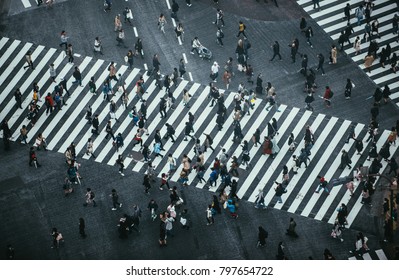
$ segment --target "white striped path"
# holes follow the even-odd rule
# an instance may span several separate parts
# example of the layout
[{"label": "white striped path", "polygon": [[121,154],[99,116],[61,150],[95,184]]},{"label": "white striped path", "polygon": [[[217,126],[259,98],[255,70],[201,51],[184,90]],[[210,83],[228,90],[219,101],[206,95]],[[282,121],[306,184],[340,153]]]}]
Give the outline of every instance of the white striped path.
[{"label": "white striped path", "polygon": [[[382,249],[377,249],[379,250],[374,251],[378,259],[374,259],[374,260],[388,260],[388,258],[387,257]],[[371,256],[370,253],[366,253],[361,256],[362,260],[373,260],[373,259]],[[358,260],[356,256],[351,256],[353,257],[349,257],[348,260]]]},{"label": "white striped path", "polygon": [[[18,46],[21,42],[22,41],[17,40],[13,40],[13,41],[10,46],[9,46],[5,52],[0,58],[0,67],[4,66],[3,65],[13,52]],[[2,47],[8,42],[9,38],[2,37],[4,38],[1,39],[2,45]],[[0,84],[1,86],[1,82]]]}]

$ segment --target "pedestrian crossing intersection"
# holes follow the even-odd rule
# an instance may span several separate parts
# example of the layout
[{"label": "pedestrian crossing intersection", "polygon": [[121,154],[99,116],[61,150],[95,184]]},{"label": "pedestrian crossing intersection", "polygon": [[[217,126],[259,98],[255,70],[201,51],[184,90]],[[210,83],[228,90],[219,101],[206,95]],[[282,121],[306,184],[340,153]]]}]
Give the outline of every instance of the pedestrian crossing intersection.
[{"label": "pedestrian crossing intersection", "polygon": [[[124,146],[116,152],[112,139],[106,140],[105,125],[110,118],[109,111],[109,103],[105,101],[101,92],[101,85],[108,75],[108,62],[90,57],[80,57],[75,60],[82,74],[82,87],[74,84],[71,76],[74,65],[67,63],[61,51],[1,37],[0,42],[0,120],[7,118],[12,132],[12,141],[18,141],[21,125],[28,125],[28,141],[33,144],[38,134],[42,133],[47,141],[49,150],[64,153],[69,145],[74,142],[79,160],[90,160],[114,166],[119,153],[125,156],[126,181],[130,178],[141,181],[143,177],[135,172],[144,173],[148,164],[128,156],[133,152],[140,152],[139,145],[133,146],[134,136],[137,129],[129,115],[130,109],[135,105],[138,111],[142,102],[136,98],[136,82],[140,76],[144,77],[146,89],[144,97],[147,101],[147,128],[150,136],[143,135],[143,140],[152,151],[155,131],[159,129],[162,137],[167,133],[165,123],[171,124],[175,129],[176,143],[164,139],[164,158],[151,156],[158,177],[169,171],[167,156],[170,152],[179,162],[185,153],[195,162],[194,140],[183,141],[185,124],[190,111],[195,117],[194,134],[203,144],[206,134],[212,135],[214,152],[209,149],[204,154],[207,168],[204,178],[208,179],[214,159],[225,148],[230,158],[236,156],[241,159],[242,148],[239,143],[233,141],[233,113],[235,105],[234,92],[219,90],[224,94],[227,116],[222,130],[218,131],[216,124],[216,107],[210,107],[212,100],[208,98],[209,86],[178,79],[177,84],[170,86],[176,101],[173,107],[167,109],[167,119],[162,119],[159,115],[159,99],[165,95],[165,89],[159,89],[154,79],[139,69],[129,70],[126,65],[116,65],[118,73],[124,78],[129,98],[126,110],[122,104],[121,95],[114,81],[115,94],[111,99],[118,104],[116,115],[119,122],[111,121],[115,135],[121,133],[124,139]],[[355,167],[361,164],[368,166],[371,162],[366,160],[369,143],[365,142],[367,138],[367,126],[323,114],[316,114],[306,110],[281,104],[278,109],[265,110],[266,101],[258,97],[249,115],[243,116],[240,122],[244,139],[249,142],[250,168],[241,165],[239,169],[239,177],[234,177],[238,182],[238,197],[253,203],[260,188],[265,191],[265,204],[272,208],[281,210],[333,224],[336,216],[336,210],[341,203],[347,204],[349,209],[348,228],[352,225],[362,208],[360,188],[355,190],[354,196],[350,197],[345,185],[332,188],[330,195],[313,193],[318,183],[317,175],[322,175],[328,180],[350,175]],[[70,94],[61,110],[46,116],[44,105],[40,110],[36,125],[32,126],[26,116],[32,93],[31,84],[36,81],[41,89],[41,106],[47,92],[52,92],[55,86],[50,77],[48,66],[52,62],[57,72],[56,82],[65,77]],[[279,125],[276,141],[281,150],[273,159],[268,155],[262,155],[263,146],[254,147],[251,139],[257,128],[261,131],[261,142],[267,134],[267,124],[274,117]],[[315,136],[316,140],[311,152],[308,168],[301,167],[295,176],[292,170],[292,155],[298,155],[304,144],[305,125],[310,125]],[[284,203],[276,203],[274,196],[275,181],[281,182],[284,164],[290,171],[290,181],[282,198]],[[90,105],[94,114],[99,114],[100,132],[97,137],[91,133],[92,128],[85,118],[86,109]],[[218,178],[217,187],[209,187],[196,179],[196,171],[189,173],[189,188],[209,189],[211,193],[219,192],[221,182]],[[348,143],[344,143],[350,128],[354,123],[356,137],[364,141],[364,149],[361,156],[356,154],[353,139]],[[339,169],[341,149],[349,152],[352,162],[352,169]],[[36,68],[24,70],[24,55],[28,49],[32,51],[32,59]],[[16,107],[13,93],[18,86],[23,94],[22,110]],[[87,139],[93,137],[95,158],[85,155]],[[190,109],[182,105],[182,93],[186,88],[191,96]],[[299,147],[293,152],[289,151],[288,138],[292,132]],[[86,85],[92,76],[96,79],[97,94],[91,93]],[[386,141],[389,131],[381,131],[377,144],[378,151]],[[180,167],[170,178],[172,182],[178,182]],[[396,152],[397,146],[391,145],[390,150],[392,156]],[[388,164],[383,160],[382,172]],[[46,155],[38,154],[39,160]]]},{"label": "pedestrian crossing intersection", "polygon": [[[336,43],[337,49],[339,48],[338,39],[341,33],[347,25],[347,21],[344,17],[344,8],[349,2],[351,9],[351,17],[350,22],[354,32],[350,37],[351,44],[344,43],[344,52],[362,69],[364,69],[364,59],[367,54],[370,41],[363,40],[364,33],[365,19],[363,18],[361,25],[357,26],[357,19],[355,15],[355,10],[365,2],[361,0],[340,1],[336,0],[325,0],[320,2],[321,9],[313,9],[313,0],[298,0],[297,2]],[[374,19],[378,19],[380,39],[376,34],[371,38],[377,41],[379,47],[378,54],[389,43],[392,51],[391,58],[394,52],[399,56],[399,46],[398,35],[393,33],[392,24],[392,20],[395,14],[399,15],[396,1],[392,0],[375,0],[371,14],[371,23]],[[377,57],[371,67],[371,72],[365,72],[382,90],[385,85],[388,85],[392,93],[390,97],[395,104],[399,107],[399,72],[395,73],[391,70],[390,63],[386,62],[384,68]],[[356,36],[358,36],[362,39],[361,44],[361,53],[356,55],[356,51],[353,46]]]}]

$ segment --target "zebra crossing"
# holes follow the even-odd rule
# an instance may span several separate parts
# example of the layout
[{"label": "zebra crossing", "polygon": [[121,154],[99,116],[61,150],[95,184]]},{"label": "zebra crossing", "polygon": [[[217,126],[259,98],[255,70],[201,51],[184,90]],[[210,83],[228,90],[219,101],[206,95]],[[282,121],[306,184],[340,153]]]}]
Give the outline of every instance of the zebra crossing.
[{"label": "zebra crossing", "polygon": [[[344,14],[344,8],[348,2],[351,7],[351,15],[350,22],[354,32],[350,38],[351,44],[344,44],[344,52],[362,69],[364,69],[364,57],[366,56],[369,45],[369,43],[364,40],[361,41],[361,54],[355,55],[356,51],[352,45],[357,35],[363,40],[365,20],[363,19],[362,24],[358,27],[355,12],[356,8],[363,4],[364,0],[337,1],[339,0],[325,0],[320,2],[321,10],[313,9],[313,4],[312,0],[298,0],[297,2],[336,43],[341,33],[346,28],[347,20],[343,20]],[[399,54],[399,46],[398,35],[392,33],[392,20],[395,14],[399,15],[397,3],[393,0],[375,0],[371,15],[371,23],[374,19],[378,19],[379,25],[379,29],[380,39],[375,34],[372,39],[377,41],[380,51],[389,43],[393,53]],[[371,72],[365,72],[382,90],[385,85],[388,85],[392,93],[390,97],[395,104],[399,107],[399,74],[392,71],[389,63],[387,63],[384,69],[377,58],[371,68]]]},{"label": "zebra crossing", "polygon": [[371,251],[370,251],[366,253],[361,256],[352,256],[347,259],[350,260],[389,260],[382,249],[377,249],[379,250]]},{"label": "zebra crossing", "polygon": [[[184,80],[178,80],[177,84],[170,87],[176,100],[174,108],[167,108],[167,119],[160,118],[158,109],[160,97],[165,96],[165,90],[157,87],[154,79],[141,70],[136,68],[129,70],[126,65],[117,65],[117,75],[121,74],[125,81],[129,99],[127,110],[121,104],[121,93],[116,90],[112,99],[119,106],[116,114],[119,122],[111,121],[115,134],[121,133],[124,139],[124,146],[116,153],[112,139],[106,140],[105,126],[109,119],[109,103],[104,101],[103,94],[97,90],[98,95],[91,93],[86,86],[90,78],[94,76],[96,85],[99,89],[108,74],[109,63],[103,60],[82,56],[74,60],[81,71],[83,87],[73,84],[72,71],[75,66],[67,62],[61,51],[5,38],[0,38],[0,101],[0,120],[8,119],[9,126],[13,132],[12,141],[18,141],[20,126],[28,125],[28,141],[33,144],[38,133],[42,133],[48,144],[47,149],[63,153],[73,141],[76,145],[75,149],[79,159],[90,160],[114,166],[118,154],[128,155],[140,151],[140,147],[133,145],[133,139],[137,128],[128,114],[133,105],[140,109],[141,101],[136,98],[136,82],[140,76],[144,77],[146,89],[144,96],[147,102],[147,128],[150,136],[143,135],[143,141],[152,149],[155,131],[159,129],[162,136],[166,134],[165,122],[171,124],[175,129],[176,142],[164,141],[165,157],[161,158],[152,156],[152,162],[159,177],[170,169],[166,158],[169,153],[179,160],[186,153],[195,163],[194,140],[183,141],[185,124],[189,111],[195,116],[194,135],[203,143],[206,134],[210,134],[213,139],[214,152],[208,150],[205,154],[206,168],[205,179],[208,179],[215,157],[225,148],[229,157],[236,156],[241,159],[241,145],[233,141],[233,118],[235,103],[235,92],[220,90],[224,95],[228,115],[221,131],[216,128],[216,109],[210,106],[212,100],[207,97],[211,87]],[[336,210],[342,202],[349,207],[348,226],[350,227],[362,209],[360,188],[355,190],[354,196],[350,197],[345,185],[332,188],[330,195],[313,193],[318,184],[317,176],[322,175],[328,180],[350,175],[354,168],[360,164],[367,167],[371,163],[366,160],[369,143],[364,142],[363,155],[357,155],[353,140],[345,143],[352,122],[323,114],[318,114],[299,108],[291,108],[283,104],[277,109],[265,110],[265,100],[257,98],[249,116],[243,116],[240,122],[244,139],[250,143],[250,162],[252,167],[247,170],[242,164],[239,169],[239,177],[234,177],[238,183],[238,197],[253,203],[260,188],[265,191],[265,203],[268,207],[297,214],[333,224],[336,216]],[[44,105],[40,110],[37,122],[33,127],[27,119],[27,111],[33,91],[30,85],[36,81],[41,89],[40,104],[44,104],[44,98],[47,92],[52,92],[55,85],[49,75],[48,66],[52,62],[57,71],[56,82],[65,77],[70,94],[61,110],[46,116]],[[280,124],[276,141],[281,150],[273,159],[268,155],[262,155],[263,146],[253,147],[251,139],[253,134],[258,127],[261,132],[261,139],[267,135],[267,125],[273,117]],[[295,176],[292,171],[292,155],[299,155],[300,148],[304,146],[305,125],[310,125],[316,139],[310,155],[310,161],[307,168],[301,167]],[[287,165],[291,179],[282,198],[284,203],[276,203],[274,196],[275,181],[281,182],[283,165]],[[141,180],[137,173],[144,173],[147,168],[147,163],[127,157],[125,161],[126,174],[132,170],[133,178]],[[92,108],[93,114],[99,114],[100,132],[96,137],[92,134],[90,125],[85,118],[86,109],[89,104]],[[340,155],[343,148],[348,152],[352,161],[352,169],[339,170]],[[189,175],[190,188],[208,189],[207,184],[199,183],[194,170]],[[35,70],[23,69],[25,62],[22,55],[31,49]],[[355,124],[355,131],[357,138],[365,140],[367,136],[367,127],[363,124]],[[84,154],[87,141],[90,137],[94,139],[94,152],[96,159]],[[23,95],[22,109],[16,108],[13,93],[18,86]],[[186,88],[191,96],[190,109],[182,105],[182,93]],[[293,152],[289,151],[288,138],[292,132],[299,147]],[[386,141],[389,131],[381,131],[377,144],[379,150]],[[217,187],[210,187],[209,192],[214,193],[220,191],[221,178],[218,178]],[[171,181],[178,182],[180,168],[170,177]],[[390,150],[392,156],[395,152],[398,146],[391,145]],[[382,173],[387,163],[383,162]]]}]

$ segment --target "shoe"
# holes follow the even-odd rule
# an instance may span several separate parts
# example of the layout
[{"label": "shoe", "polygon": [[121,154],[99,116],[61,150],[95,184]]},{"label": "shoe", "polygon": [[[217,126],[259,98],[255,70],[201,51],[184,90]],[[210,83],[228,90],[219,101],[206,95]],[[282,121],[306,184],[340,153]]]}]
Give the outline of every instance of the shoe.
[{"label": "shoe", "polygon": [[122,172],[121,175],[121,176],[125,176]]},{"label": "shoe", "polygon": [[159,189],[162,190],[164,189],[160,187]]},{"label": "shoe", "polygon": [[192,54],[194,54],[194,52],[189,52]]},{"label": "shoe", "polygon": [[119,205],[120,209],[122,207],[122,203],[120,203]]},{"label": "shoe", "polygon": [[114,211],[118,209],[115,208],[110,209]]}]

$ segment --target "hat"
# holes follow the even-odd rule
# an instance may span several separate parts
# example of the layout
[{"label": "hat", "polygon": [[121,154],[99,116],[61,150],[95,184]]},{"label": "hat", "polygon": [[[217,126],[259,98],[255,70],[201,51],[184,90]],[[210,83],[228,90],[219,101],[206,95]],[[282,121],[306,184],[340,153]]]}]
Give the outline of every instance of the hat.
[{"label": "hat", "polygon": [[320,182],[325,182],[325,181],[324,177],[321,177],[320,180]]}]

